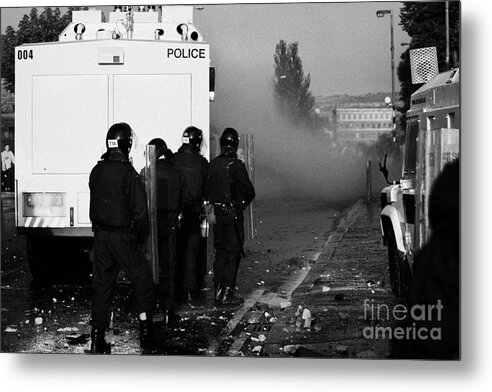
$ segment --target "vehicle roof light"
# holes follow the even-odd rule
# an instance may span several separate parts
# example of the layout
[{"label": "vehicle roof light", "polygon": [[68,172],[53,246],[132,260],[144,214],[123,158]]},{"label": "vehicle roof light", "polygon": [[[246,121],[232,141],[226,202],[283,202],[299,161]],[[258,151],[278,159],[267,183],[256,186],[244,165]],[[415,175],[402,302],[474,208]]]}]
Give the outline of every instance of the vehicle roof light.
[{"label": "vehicle roof light", "polygon": [[81,40],[86,28],[85,29],[85,25],[81,23],[78,23],[78,24],[74,26],[74,31],[76,35],[76,40]]}]

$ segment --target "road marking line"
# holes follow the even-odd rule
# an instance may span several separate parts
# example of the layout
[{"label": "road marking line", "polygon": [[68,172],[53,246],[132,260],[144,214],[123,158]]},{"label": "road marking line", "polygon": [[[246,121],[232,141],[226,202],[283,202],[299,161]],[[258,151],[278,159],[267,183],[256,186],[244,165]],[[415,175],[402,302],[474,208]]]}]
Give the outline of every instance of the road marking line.
[{"label": "road marking line", "polygon": [[231,319],[219,334],[217,338],[212,341],[207,350],[210,355],[215,356],[220,345],[223,339],[227,338],[227,337],[237,325],[250,308],[256,303],[263,293],[265,289],[257,289],[247,297],[241,309],[237,311]]},{"label": "road marking line", "polygon": [[241,351],[241,348],[248,336],[243,332],[241,332],[237,339],[236,339],[230,347],[226,354],[226,356],[240,356]]}]

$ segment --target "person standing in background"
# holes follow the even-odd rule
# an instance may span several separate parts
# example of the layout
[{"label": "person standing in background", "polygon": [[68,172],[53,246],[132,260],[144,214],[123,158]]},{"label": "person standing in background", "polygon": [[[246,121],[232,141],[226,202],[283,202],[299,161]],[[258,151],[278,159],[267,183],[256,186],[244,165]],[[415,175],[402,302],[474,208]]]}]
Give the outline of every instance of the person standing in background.
[{"label": "person standing in background", "polygon": [[15,157],[13,153],[10,149],[10,147],[7,143],[4,148],[5,149],[1,152],[2,170],[2,181],[4,184],[4,191],[13,191],[14,185],[13,165],[15,164]]}]

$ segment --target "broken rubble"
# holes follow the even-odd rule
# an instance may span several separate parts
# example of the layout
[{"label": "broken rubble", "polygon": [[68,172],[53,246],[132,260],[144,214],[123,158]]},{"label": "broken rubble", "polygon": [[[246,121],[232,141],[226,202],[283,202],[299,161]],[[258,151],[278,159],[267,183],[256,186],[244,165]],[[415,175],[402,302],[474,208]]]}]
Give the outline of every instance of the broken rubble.
[{"label": "broken rubble", "polygon": [[335,347],[335,351],[338,353],[346,353],[347,351],[347,346],[345,345],[338,345]]},{"label": "broken rubble", "polygon": [[66,335],[67,340],[70,345],[74,345],[85,344],[89,341],[90,335],[88,334],[72,334],[70,335]]},{"label": "broken rubble", "polygon": [[266,336],[262,334],[261,333],[258,337],[259,341],[263,342],[264,341],[266,340]]},{"label": "broken rubble", "polygon": [[304,309],[303,313],[302,318],[304,321],[304,328],[311,328],[312,319],[310,310],[308,309]]},{"label": "broken rubble", "polygon": [[284,353],[291,354],[295,354],[296,350],[297,352],[298,345],[287,345],[282,348]]},{"label": "broken rubble", "polygon": [[311,313],[309,309],[304,309],[302,316],[303,321],[304,320],[312,318],[311,317]]},{"label": "broken rubble", "polygon": [[260,353],[262,349],[262,346],[258,345],[259,346],[255,346],[252,350],[253,353],[258,352],[256,353]]},{"label": "broken rubble", "polygon": [[299,318],[295,320],[295,324],[296,328],[300,328],[302,324],[302,320]]},{"label": "broken rubble", "polygon": [[366,351],[360,352],[356,354],[356,357],[362,359],[367,359],[378,358],[377,354],[373,351],[371,350]]},{"label": "broken rubble", "polygon": [[74,327],[63,327],[65,328],[61,328],[57,329],[57,332],[74,332],[78,331],[78,328]]},{"label": "broken rubble", "polygon": [[289,307],[293,305],[292,304],[291,301],[284,301],[280,303],[281,310],[282,309],[284,309]]}]

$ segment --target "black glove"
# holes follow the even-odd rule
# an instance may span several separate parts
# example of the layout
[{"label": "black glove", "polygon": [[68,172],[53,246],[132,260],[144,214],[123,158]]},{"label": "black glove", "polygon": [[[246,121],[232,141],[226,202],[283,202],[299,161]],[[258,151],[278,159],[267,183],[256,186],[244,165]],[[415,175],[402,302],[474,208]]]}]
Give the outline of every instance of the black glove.
[{"label": "black glove", "polygon": [[131,228],[131,235],[135,242],[139,244],[143,243],[146,239],[149,232],[149,226],[147,221],[143,220],[141,221],[134,221]]}]

